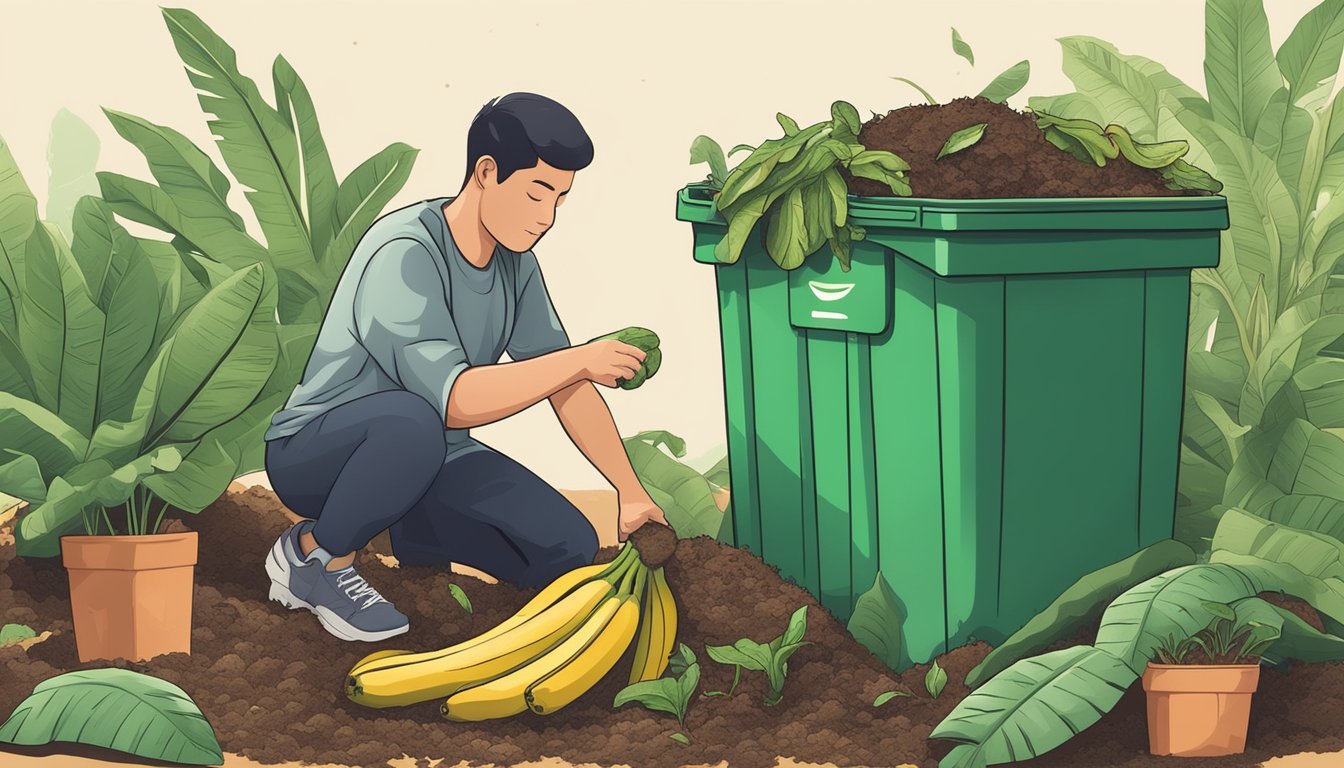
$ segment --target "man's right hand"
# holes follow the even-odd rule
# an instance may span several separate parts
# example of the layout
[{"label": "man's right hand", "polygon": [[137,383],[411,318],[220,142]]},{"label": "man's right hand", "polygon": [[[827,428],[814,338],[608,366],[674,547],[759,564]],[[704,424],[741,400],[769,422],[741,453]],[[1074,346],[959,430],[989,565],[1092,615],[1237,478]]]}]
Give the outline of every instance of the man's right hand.
[{"label": "man's right hand", "polygon": [[636,346],[613,339],[596,340],[573,348],[578,362],[580,375],[584,378],[610,388],[617,388],[619,379],[632,379],[646,358],[646,353]]}]

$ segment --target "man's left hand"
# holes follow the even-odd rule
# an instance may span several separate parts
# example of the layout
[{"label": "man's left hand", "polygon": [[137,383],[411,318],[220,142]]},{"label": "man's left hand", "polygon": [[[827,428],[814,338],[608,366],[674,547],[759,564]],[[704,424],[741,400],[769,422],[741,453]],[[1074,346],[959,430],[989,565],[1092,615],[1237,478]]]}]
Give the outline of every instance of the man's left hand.
[{"label": "man's left hand", "polygon": [[618,495],[619,509],[618,540],[623,542],[628,538],[629,534],[640,527],[646,522],[651,521],[667,525],[667,521],[663,512],[646,493],[628,495],[622,494]]}]

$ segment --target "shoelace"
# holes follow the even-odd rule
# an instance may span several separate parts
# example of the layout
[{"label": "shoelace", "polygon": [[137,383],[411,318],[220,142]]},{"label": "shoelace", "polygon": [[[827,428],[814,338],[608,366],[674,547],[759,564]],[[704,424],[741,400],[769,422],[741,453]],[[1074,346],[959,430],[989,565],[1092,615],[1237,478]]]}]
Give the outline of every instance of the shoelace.
[{"label": "shoelace", "polygon": [[354,602],[358,602],[362,598],[366,598],[361,608],[367,608],[379,602],[388,602],[370,584],[351,567],[338,574],[337,584],[344,589],[348,597]]}]

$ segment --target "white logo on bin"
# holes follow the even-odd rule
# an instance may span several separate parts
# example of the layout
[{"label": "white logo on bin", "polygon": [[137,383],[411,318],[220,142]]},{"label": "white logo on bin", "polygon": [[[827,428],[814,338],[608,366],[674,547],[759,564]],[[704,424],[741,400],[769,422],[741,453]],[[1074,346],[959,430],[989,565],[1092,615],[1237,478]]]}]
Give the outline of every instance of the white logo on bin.
[{"label": "white logo on bin", "polygon": [[[839,284],[814,281],[809,281],[808,285],[811,290],[818,300],[826,302],[837,301],[846,297],[855,287],[854,283]],[[848,319],[848,315],[840,312],[817,310],[811,311],[811,317],[815,319],[824,319],[843,320]]]}]

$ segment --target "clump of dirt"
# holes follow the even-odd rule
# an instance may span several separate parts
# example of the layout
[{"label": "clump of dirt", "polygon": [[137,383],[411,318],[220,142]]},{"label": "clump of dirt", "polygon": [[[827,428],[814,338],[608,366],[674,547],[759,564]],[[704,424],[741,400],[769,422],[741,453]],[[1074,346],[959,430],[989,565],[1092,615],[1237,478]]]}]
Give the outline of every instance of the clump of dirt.
[{"label": "clump of dirt", "polygon": [[[779,755],[802,762],[876,766],[909,763],[931,768],[953,745],[927,740],[931,730],[968,694],[963,678],[989,651],[983,642],[956,649],[938,658],[948,675],[947,687],[936,700],[924,688],[925,664],[895,675],[861,646],[809,594],[749,553],[700,537],[681,541],[665,567],[680,610],[678,639],[694,649],[702,669],[700,692],[691,703],[684,730],[693,741],[685,746],[668,737],[680,730],[675,718],[630,704],[613,710],[611,702],[624,683],[634,655],[630,651],[595,689],[557,714],[474,724],[444,722],[437,701],[391,710],[366,709],[345,698],[342,681],[354,662],[375,650],[397,648],[424,650],[447,646],[491,628],[522,606],[535,592],[428,567],[386,568],[374,557],[361,557],[363,575],[412,620],[410,633],[381,643],[345,643],[324,632],[313,616],[268,602],[264,560],[271,543],[288,524],[277,499],[261,487],[228,496],[186,523],[200,534],[191,654],[170,654],[144,662],[111,664],[155,675],[186,689],[209,719],[225,749],[266,763],[292,760],[372,767],[406,755],[508,765],[554,755],[575,763],[621,764],[642,768],[731,761],[734,767],[774,766]],[[26,651],[16,646],[0,648],[0,717],[6,714],[41,681],[62,672],[110,665],[78,662],[71,631],[66,574],[57,560],[16,560],[12,546],[0,547],[0,612],[4,619],[57,633]],[[1251,767],[1275,755],[1344,749],[1337,723],[1344,717],[1344,665],[1314,665],[1283,672],[1266,668],[1255,700],[1249,751],[1218,765]],[[1066,745],[1026,766],[1160,766],[1170,761],[1148,756],[1142,692],[1137,683],[1113,713]],[[704,691],[728,691],[734,671],[707,658],[705,644],[728,644],[744,636],[765,642],[781,633],[799,605],[808,605],[806,644],[791,658],[781,704],[767,708],[765,675],[745,671],[734,697],[705,696]],[[469,614],[447,595],[450,583],[466,590],[475,610]],[[891,689],[912,693],[873,708],[874,697]],[[608,562],[619,549],[607,546],[596,559]],[[1070,641],[1091,642],[1082,633]]]},{"label": "clump of dirt", "polygon": [[644,564],[650,568],[662,567],[675,553],[678,541],[677,535],[671,526],[655,523],[647,523],[630,534],[629,539]]},{"label": "clump of dirt", "polygon": [[[1120,155],[1101,167],[1081,161],[1048,142],[1032,115],[982,97],[961,97],[944,104],[917,104],[893,110],[864,122],[857,139],[866,149],[892,151],[910,164],[908,175],[913,197],[966,199],[970,198],[1172,196],[1208,194],[1201,191],[1168,189],[1159,171],[1136,166]],[[982,139],[972,146],[938,159],[937,155],[952,133],[979,123],[987,123]],[[847,176],[849,190],[858,196],[892,196],[890,187],[872,180]]]}]

